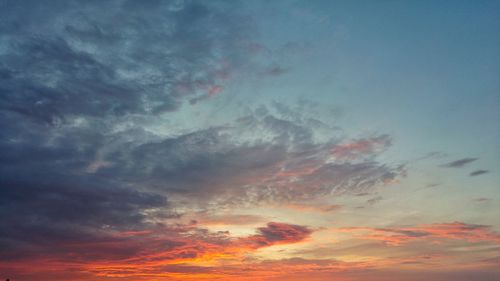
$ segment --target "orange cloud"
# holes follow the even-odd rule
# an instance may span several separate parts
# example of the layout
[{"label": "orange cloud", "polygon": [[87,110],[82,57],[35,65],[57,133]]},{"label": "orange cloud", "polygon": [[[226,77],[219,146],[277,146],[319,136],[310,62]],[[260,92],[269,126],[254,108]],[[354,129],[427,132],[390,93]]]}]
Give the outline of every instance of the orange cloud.
[{"label": "orange cloud", "polygon": [[[91,275],[81,280],[99,280],[109,278],[132,278],[142,280],[161,280],[165,278],[186,280],[185,277],[210,280],[224,276],[220,271],[210,269],[223,261],[229,261],[241,265],[247,254],[260,248],[300,242],[308,238],[313,231],[304,226],[275,222],[270,222],[265,226],[256,229],[256,234],[244,237],[231,237],[229,231],[211,232],[205,229],[199,228],[194,224],[165,227],[160,227],[153,230],[126,231],[114,233],[99,240],[79,241],[61,241],[56,249],[48,250],[44,253],[38,252],[36,256],[25,257],[0,265],[0,271],[11,276],[48,275],[47,271],[53,272],[72,272],[76,275]],[[189,265],[184,272],[178,265]],[[80,280],[76,277],[68,279],[75,280]],[[172,270],[177,266],[178,270]]]},{"label": "orange cloud", "polygon": [[486,225],[468,224],[460,222],[454,222],[452,223],[442,223],[423,225],[412,227],[388,228],[353,227],[340,229],[340,231],[353,233],[357,236],[363,239],[375,240],[383,242],[388,245],[397,246],[406,243],[419,240],[431,240],[446,239],[465,240],[471,242],[487,241],[500,244],[500,234],[491,230],[491,226]]}]

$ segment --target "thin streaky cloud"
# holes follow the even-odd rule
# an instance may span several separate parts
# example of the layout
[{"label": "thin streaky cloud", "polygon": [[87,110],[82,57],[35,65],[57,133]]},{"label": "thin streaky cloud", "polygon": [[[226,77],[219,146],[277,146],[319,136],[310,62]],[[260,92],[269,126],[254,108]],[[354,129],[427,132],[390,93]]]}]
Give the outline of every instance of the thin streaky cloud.
[{"label": "thin streaky cloud", "polygon": [[472,172],[468,175],[473,176],[477,176],[482,175],[490,172],[487,170],[477,170]]},{"label": "thin streaky cloud", "polygon": [[453,168],[460,168],[465,166],[479,159],[477,158],[464,158],[462,159],[461,159],[447,163],[441,165],[442,167]]}]

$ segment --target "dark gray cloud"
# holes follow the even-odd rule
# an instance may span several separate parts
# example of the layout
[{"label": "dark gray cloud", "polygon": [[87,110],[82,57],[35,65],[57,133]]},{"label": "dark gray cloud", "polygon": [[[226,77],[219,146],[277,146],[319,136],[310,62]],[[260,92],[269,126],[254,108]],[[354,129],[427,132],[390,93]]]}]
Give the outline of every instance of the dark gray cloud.
[{"label": "dark gray cloud", "polygon": [[[65,252],[65,247],[51,248],[62,241],[77,243],[107,241],[115,241],[110,235],[117,231],[139,231],[157,228],[156,223],[180,215],[174,211],[176,207],[189,208],[214,206],[218,209],[272,202],[276,203],[299,202],[329,195],[356,194],[369,191],[379,184],[392,180],[399,175],[399,169],[376,162],[371,156],[362,161],[336,163],[330,153],[338,141],[315,142],[314,129],[308,127],[295,115],[295,121],[268,113],[250,115],[225,126],[198,130],[173,137],[150,136],[138,128],[118,133],[106,133],[106,126],[58,126],[41,125],[29,118],[23,119],[27,126],[45,126],[45,130],[27,132],[12,125],[4,126],[10,131],[19,133],[14,139],[12,135],[0,137],[3,154],[0,169],[4,187],[0,192],[1,223],[0,242],[7,250],[4,254],[10,257],[24,248],[25,255],[36,252]],[[117,251],[122,258],[140,251],[140,244]],[[170,196],[184,198],[186,203],[168,202]],[[259,132],[263,135],[247,138],[244,132]],[[261,236],[271,235],[271,229],[261,229]],[[173,231],[168,227],[164,232]]]},{"label": "dark gray cloud", "polygon": [[[294,202],[330,194],[358,193],[367,191],[376,185],[393,180],[400,172],[400,168],[390,167],[376,162],[373,158],[377,151],[367,150],[365,160],[335,162],[330,150],[338,145],[334,140],[317,144],[314,139],[314,129],[307,126],[307,121],[301,120],[292,121],[284,117],[263,112],[241,118],[225,127],[214,127],[146,143],[126,143],[112,147],[102,159],[109,164],[94,172],[98,177],[113,178],[136,185],[140,185],[156,192],[188,196],[192,202],[206,203],[215,200],[221,204],[252,204],[268,202]],[[252,135],[248,138],[248,132],[258,132],[261,136]]]},{"label": "dark gray cloud", "polygon": [[371,206],[375,205],[376,204],[384,199],[382,196],[377,196],[367,200],[366,203]]},{"label": "dark gray cloud", "polygon": [[268,223],[267,227],[262,227],[258,229],[260,234],[257,236],[262,236],[267,240],[271,242],[280,241],[286,241],[290,240],[295,241],[299,241],[310,235],[312,231],[306,227],[297,225],[293,225],[280,223]]},{"label": "dark gray cloud", "polygon": [[465,166],[474,161],[478,160],[478,158],[464,158],[462,159],[461,159],[444,164],[440,165],[443,167],[454,168],[460,168]]},{"label": "dark gray cloud", "polygon": [[115,1],[99,2],[57,1],[49,6],[36,1],[6,1],[3,5],[9,9],[2,9],[0,67],[0,109],[10,112],[27,116],[43,122],[55,122],[70,115],[95,116],[122,116],[129,113],[154,114],[178,109],[185,100],[210,95],[213,87],[219,85],[248,60],[246,50],[252,29],[251,22],[228,5],[223,6],[200,1],[185,1],[175,5],[171,2],[149,1],[139,4],[134,1]]},{"label": "dark gray cloud", "polygon": [[311,235],[313,231],[307,227],[299,225],[288,224],[284,223],[270,222],[264,227],[258,228],[258,234],[240,239],[240,243],[244,245],[248,245],[251,247],[255,247],[257,248],[269,246],[275,244],[282,244],[295,243],[303,240],[307,238]]},{"label": "dark gray cloud", "polygon": [[477,170],[472,172],[468,175],[473,176],[477,176],[482,175],[490,172],[487,170]]},{"label": "dark gray cloud", "polygon": [[158,212],[156,216],[173,217],[177,215],[170,211],[165,197],[160,195],[128,189],[112,184],[112,181],[104,181],[90,177],[64,175],[54,171],[44,170],[40,173],[51,173],[44,176],[36,173],[27,173],[10,178],[2,172],[2,189],[0,189],[0,246],[3,250],[0,255],[0,259],[8,258],[12,259],[23,258],[32,254],[46,254],[63,250],[58,245],[64,245],[68,243],[83,243],[91,241],[96,242],[109,239],[108,232],[141,229],[148,226],[145,211],[161,208],[163,212]]},{"label": "dark gray cloud", "polygon": [[[145,229],[151,227],[148,217],[167,218],[177,216],[171,210],[165,194],[159,194],[144,184],[124,176],[122,172],[103,174],[94,172],[109,164],[100,157],[108,147],[140,140],[134,147],[139,147],[135,153],[157,153],[139,145],[155,137],[141,128],[139,120],[165,112],[178,110],[184,102],[194,97],[208,95],[212,86],[223,82],[230,74],[247,63],[246,46],[252,32],[252,25],[248,18],[238,13],[232,4],[222,5],[197,1],[107,1],[54,1],[49,4],[36,1],[2,1],[0,11],[0,149],[0,246],[4,257],[15,252],[19,256],[36,249],[41,253],[64,241],[98,241],[109,236],[109,231]],[[130,130],[112,131],[117,123],[129,124]]]}]

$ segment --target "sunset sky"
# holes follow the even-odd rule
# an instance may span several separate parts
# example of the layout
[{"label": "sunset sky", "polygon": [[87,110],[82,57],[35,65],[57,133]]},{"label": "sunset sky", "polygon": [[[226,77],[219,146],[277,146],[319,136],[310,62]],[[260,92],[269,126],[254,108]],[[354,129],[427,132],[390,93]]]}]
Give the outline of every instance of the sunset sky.
[{"label": "sunset sky", "polygon": [[0,280],[18,281],[210,281],[500,281],[500,1],[467,0],[391,0],[317,1],[295,0],[253,1],[32,0],[0,0]]}]

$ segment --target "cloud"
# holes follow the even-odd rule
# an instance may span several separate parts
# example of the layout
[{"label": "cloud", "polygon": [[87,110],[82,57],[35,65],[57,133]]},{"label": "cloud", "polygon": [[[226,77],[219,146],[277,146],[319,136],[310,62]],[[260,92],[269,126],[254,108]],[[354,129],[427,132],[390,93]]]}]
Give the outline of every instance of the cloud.
[{"label": "cloud", "polygon": [[[145,143],[134,144],[130,143],[113,147],[102,160],[110,164],[100,167],[96,176],[119,179],[126,182],[148,187],[157,192],[166,192],[185,196],[205,202],[219,201],[220,205],[229,204],[252,204],[268,202],[281,202],[288,203],[329,194],[357,193],[364,192],[379,184],[383,184],[392,180],[399,174],[399,168],[391,168],[370,159],[353,163],[348,161],[336,162],[329,153],[330,149],[337,144],[332,142],[315,143],[313,130],[300,120],[294,121],[268,113],[248,116],[222,127],[214,127]],[[247,133],[252,131],[260,133],[252,135]],[[371,152],[372,157],[378,152]]]},{"label": "cloud", "polygon": [[259,223],[265,220],[265,218],[261,216],[254,215],[234,214],[221,214],[223,215],[208,214],[205,212],[197,213],[193,214],[193,219],[197,220],[199,224],[206,226],[217,225],[221,226],[224,225],[247,225],[252,224]]},{"label": "cloud", "polygon": [[[20,263],[29,264],[35,271],[50,268],[66,271],[76,262],[85,266],[71,269],[75,272],[87,272],[93,275],[128,276],[138,273],[137,264],[143,265],[142,271],[157,272],[157,264],[162,261],[183,262],[203,262],[226,256],[233,257],[243,249],[247,252],[263,247],[305,241],[313,231],[304,226],[275,223],[259,228],[253,236],[235,238],[226,233],[212,233],[192,225],[175,227],[168,222],[196,210],[208,210],[218,214],[235,207],[256,206],[270,203],[274,206],[305,206],[304,201],[333,196],[368,192],[398,176],[400,169],[371,159],[380,151],[367,152],[367,158],[337,161],[330,152],[338,143],[334,135],[318,140],[316,130],[301,114],[254,113],[221,126],[198,129],[174,135],[157,135],[137,127],[142,122],[139,117],[127,115],[123,117],[128,127],[118,131],[113,120],[88,117],[71,117],[58,124],[45,124],[26,116],[21,117],[2,111],[4,133],[0,138],[0,174],[3,180],[3,187],[0,191],[0,245],[3,250],[0,259],[12,268]],[[250,221],[258,222],[256,218],[235,216],[214,217],[212,223]],[[328,212],[337,209],[335,205],[317,205],[314,210]],[[39,257],[49,257],[55,261],[48,264]],[[98,261],[109,266],[99,265],[88,261]]]},{"label": "cloud", "polygon": [[482,198],[476,198],[471,200],[478,203],[488,202],[492,200],[491,198],[487,198],[481,197]]},{"label": "cloud", "polygon": [[[145,231],[107,231],[106,235],[98,237],[92,235],[80,240],[63,240],[44,249],[38,244],[35,251],[36,255],[29,257],[19,255],[0,266],[6,272],[14,273],[19,276],[30,273],[43,272],[49,267],[58,271],[84,272],[91,273],[98,277],[139,277],[143,276],[160,277],[170,273],[181,272],[194,274],[211,272],[210,268],[205,268],[198,266],[176,267],[180,264],[189,263],[203,264],[223,259],[241,260],[243,255],[261,248],[281,244],[297,243],[308,237],[313,231],[304,226],[274,222],[270,222],[264,227],[257,228],[257,234],[244,237],[233,237],[227,232],[211,232],[194,224],[182,225],[161,225],[154,227],[150,227]],[[29,269],[23,267],[28,261],[31,265]],[[16,268],[22,269],[17,273]]]},{"label": "cloud", "polygon": [[500,265],[500,256],[497,256],[495,257],[481,260],[480,262],[485,265],[487,266],[491,266],[495,268],[498,268],[498,265]]},{"label": "cloud", "polygon": [[2,41],[1,88],[0,110],[26,116],[42,122],[51,123],[74,115],[95,117],[120,116],[131,114],[155,114],[178,110],[187,99],[199,100],[204,96],[209,97],[221,92],[230,72],[236,72],[250,60],[243,45],[249,39],[238,34],[251,34],[252,24],[235,10],[227,11],[228,7],[199,1],[184,1],[173,9],[170,2],[152,1],[147,4],[137,4],[132,1],[110,2],[105,3],[68,1],[50,5],[42,5],[35,1],[7,1],[8,9],[2,9],[2,23],[0,27],[5,40]]},{"label": "cloud", "polygon": [[366,203],[371,206],[372,206],[383,200],[383,197],[382,196],[378,196],[367,200]]},{"label": "cloud", "polygon": [[[331,273],[336,273],[351,270],[365,270],[371,266],[369,264],[361,262],[348,262],[331,259],[309,259],[294,257],[293,258],[270,260],[264,260],[258,261],[244,265],[234,265],[224,269],[230,274],[234,276],[229,275],[229,280],[235,276],[241,276],[241,271],[250,273],[252,277],[267,280],[289,280],[298,276],[302,275],[302,278],[309,280],[324,280],[324,277],[334,275]],[[311,279],[311,277],[316,277],[319,279]]]},{"label": "cloud", "polygon": [[343,207],[341,205],[331,204],[301,204],[295,203],[297,204],[288,204],[283,206],[283,207],[300,212],[324,213],[328,213],[337,211]]},{"label": "cloud", "polygon": [[209,87],[208,88],[206,94],[203,94],[190,100],[189,102],[193,105],[199,102],[200,101],[210,98],[222,92],[223,91],[223,87],[219,85],[213,85]]},{"label": "cloud", "polygon": [[490,172],[487,170],[477,170],[472,172],[468,175],[473,176],[477,176],[482,175]]},{"label": "cloud", "polygon": [[443,167],[454,168],[459,168],[463,167],[468,164],[477,160],[479,159],[477,158],[465,158],[461,159],[444,164],[440,165]]},{"label": "cloud", "polygon": [[275,66],[268,68],[264,73],[265,75],[274,76],[280,76],[285,74],[289,72],[289,69],[281,67],[282,66]]},{"label": "cloud", "polygon": [[388,245],[397,246],[410,242],[423,240],[429,242],[443,239],[448,240],[463,240],[471,242],[480,242],[484,241],[493,243],[500,244],[500,234],[491,230],[491,226],[486,225],[468,224],[460,222],[455,222],[451,223],[445,223],[425,225],[421,225],[413,227],[389,228],[375,228],[353,227],[340,229],[340,231],[347,232],[351,232],[363,239],[374,240],[380,241]]},{"label": "cloud", "polygon": [[372,154],[378,150],[386,149],[391,144],[391,140],[388,135],[381,135],[383,136],[372,137],[372,138],[356,140],[351,142],[338,144],[332,148],[331,152],[334,157],[338,159],[343,159],[352,160],[356,159],[360,157],[365,157]]},{"label": "cloud", "polygon": [[[192,105],[230,94],[235,79],[251,72],[276,76],[287,72],[283,67],[258,64],[249,53],[247,48],[265,49],[253,45],[255,28],[252,18],[242,14],[237,3],[208,3],[204,1],[116,1],[102,2],[57,1],[48,5],[35,1],[2,1],[0,12],[0,62],[0,175],[2,182],[0,193],[0,264],[14,268],[28,265],[34,271],[52,268],[56,271],[70,270],[94,279],[104,275],[120,277],[138,274],[138,265],[144,266],[145,272],[157,272],[160,262],[206,261],[225,256],[233,257],[263,247],[305,241],[313,231],[305,226],[273,222],[255,230],[256,234],[245,237],[234,237],[226,232],[210,232],[199,225],[223,223],[240,225],[268,221],[264,218],[239,214],[223,215],[225,211],[234,207],[257,206],[271,202],[275,206],[292,206],[318,212],[333,212],[337,205],[310,206],[302,202],[323,197],[367,192],[398,177],[401,168],[374,159],[390,144],[388,136],[355,140],[359,143],[337,158],[332,152],[346,147],[346,142],[323,121],[300,113],[304,108],[313,108],[304,101],[295,110],[277,102],[269,107],[246,111],[245,115],[227,116],[223,123],[211,122],[169,130],[176,119],[191,113]],[[199,220],[200,224],[177,225],[172,222],[182,217]],[[213,216],[188,217],[197,212]],[[160,129],[152,125],[166,121]]]},{"label": "cloud", "polygon": [[300,242],[309,237],[312,232],[309,228],[303,226],[297,225],[273,222],[269,222],[266,227],[262,227],[258,228],[258,234],[239,240],[242,244],[257,248],[278,244],[287,244]]},{"label": "cloud", "polygon": [[[135,127],[115,132],[112,125],[78,118],[56,126],[42,125],[30,118],[6,119],[4,125],[5,132],[0,139],[2,163],[0,171],[4,186],[0,192],[0,245],[4,250],[0,256],[0,260],[12,262],[18,260],[43,269],[54,265],[43,264],[37,256],[53,257],[65,271],[69,263],[85,263],[89,260],[108,262],[127,260],[122,266],[112,265],[117,268],[88,268],[83,271],[95,274],[125,274],[126,268],[150,259],[152,263],[164,260],[201,260],[238,253],[240,248],[250,250],[274,245],[300,242],[308,238],[313,230],[303,226],[275,223],[259,228],[256,234],[246,237],[235,238],[226,233],[211,233],[195,225],[175,226],[168,222],[194,210],[208,210],[215,213],[214,221],[238,222],[247,220],[257,222],[258,218],[237,216],[216,217],[225,211],[237,206],[257,206],[271,202],[275,206],[302,206],[304,201],[321,197],[370,191],[376,186],[397,177],[398,169],[372,160],[336,163],[329,152],[336,143],[335,139],[316,141],[313,129],[298,115],[289,118],[269,113],[253,114],[223,126],[197,130],[173,136],[158,136]],[[315,211],[328,212],[337,209],[336,205],[317,205]],[[258,131],[261,135],[247,133]]]}]

